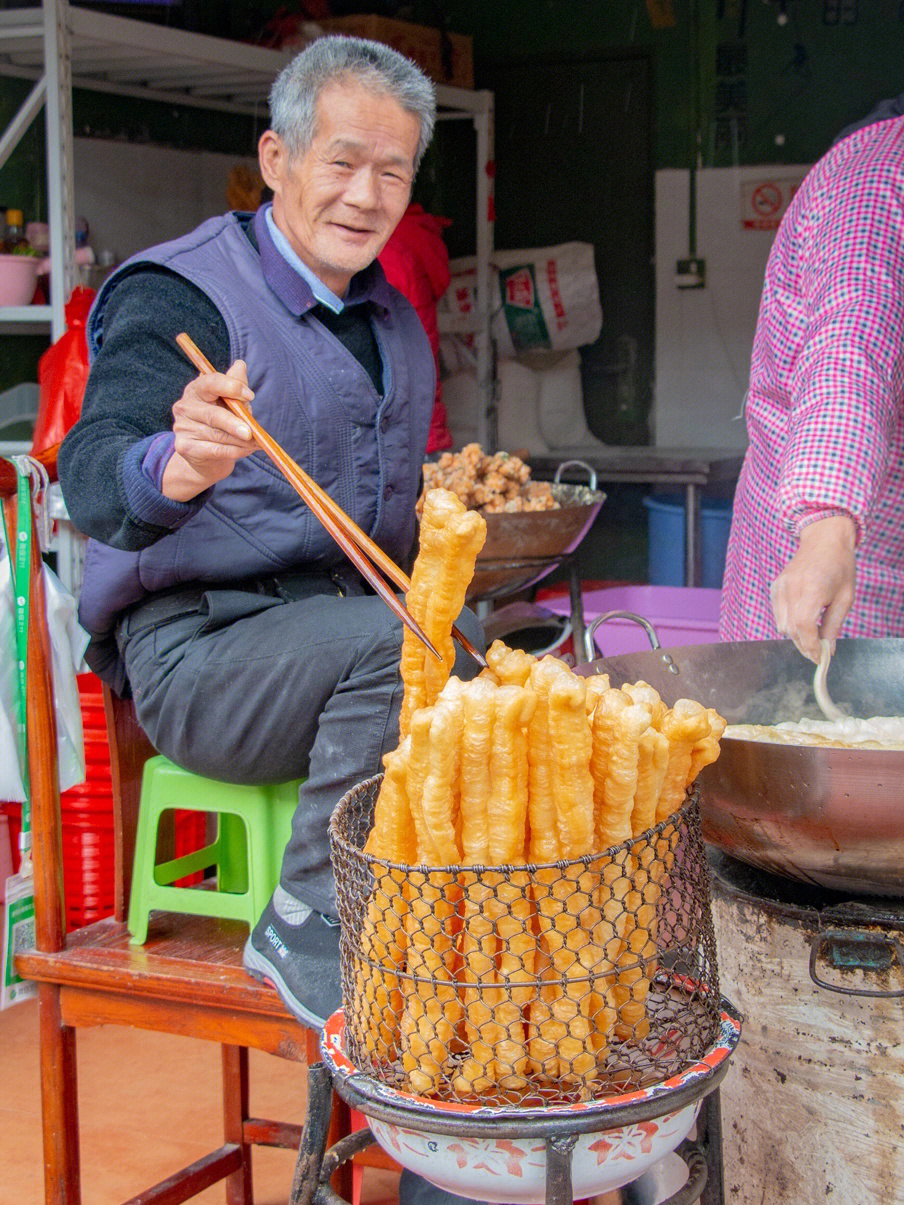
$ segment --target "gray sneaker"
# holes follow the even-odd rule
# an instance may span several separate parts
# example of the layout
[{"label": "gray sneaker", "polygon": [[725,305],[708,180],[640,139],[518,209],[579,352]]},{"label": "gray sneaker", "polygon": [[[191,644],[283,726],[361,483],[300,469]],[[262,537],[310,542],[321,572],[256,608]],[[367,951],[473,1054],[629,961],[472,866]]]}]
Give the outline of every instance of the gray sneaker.
[{"label": "gray sneaker", "polygon": [[340,923],[314,911],[299,925],[288,924],[280,917],[271,901],[250,934],[243,951],[243,966],[249,974],[274,988],[289,1011],[308,1027],[321,1029],[328,1017],[341,1005],[339,950]]}]

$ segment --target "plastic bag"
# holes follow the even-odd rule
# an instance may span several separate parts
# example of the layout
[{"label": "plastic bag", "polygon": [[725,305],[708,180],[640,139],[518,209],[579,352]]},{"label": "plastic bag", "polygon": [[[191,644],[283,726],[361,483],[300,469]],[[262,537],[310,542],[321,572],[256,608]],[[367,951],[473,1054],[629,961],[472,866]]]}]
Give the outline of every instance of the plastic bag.
[{"label": "plastic bag", "polygon": [[[602,327],[602,313],[593,244],[572,242],[549,247],[506,251],[497,250],[493,252],[491,294],[494,311],[492,331],[500,358],[509,358],[531,349],[568,350],[592,343],[599,337]],[[476,310],[476,262],[472,256],[453,261],[451,283],[439,304],[440,312],[460,317],[473,315]]]},{"label": "plastic bag", "polygon": [[[60,789],[64,790],[85,781],[85,760],[81,712],[76,678],[89,638],[77,621],[77,603],[50,568],[45,565],[43,575],[48,627],[51,640],[52,666],[59,760]],[[0,799],[19,803],[25,798],[17,735],[17,668],[15,652],[15,611],[9,559],[4,549],[0,551],[0,710]]]},{"label": "plastic bag", "polygon": [[85,327],[96,291],[85,287],[76,287],[65,306],[66,332],[41,356],[38,367],[38,379],[40,387],[40,399],[31,452],[35,456],[59,445],[79,417],[89,370],[89,361]]}]

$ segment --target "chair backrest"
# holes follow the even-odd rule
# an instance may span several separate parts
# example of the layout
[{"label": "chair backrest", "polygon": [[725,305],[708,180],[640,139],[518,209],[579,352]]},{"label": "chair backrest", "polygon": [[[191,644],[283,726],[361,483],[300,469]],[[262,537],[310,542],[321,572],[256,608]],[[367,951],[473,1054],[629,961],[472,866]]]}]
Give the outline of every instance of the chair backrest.
[{"label": "chair backrest", "polygon": [[[27,669],[27,717],[35,905],[35,938],[38,951],[53,953],[63,948],[65,933],[62,849],[57,745],[49,641],[39,541],[34,516],[32,520],[31,603],[29,614]],[[0,495],[7,534],[15,534],[17,515],[16,494],[17,480],[14,468],[8,461],[0,459]]]},{"label": "chair backrest", "polygon": [[125,923],[128,912],[142,776],[144,763],[157,752],[138,723],[132,699],[121,699],[105,685],[103,693],[111,763],[115,843],[115,919]]}]

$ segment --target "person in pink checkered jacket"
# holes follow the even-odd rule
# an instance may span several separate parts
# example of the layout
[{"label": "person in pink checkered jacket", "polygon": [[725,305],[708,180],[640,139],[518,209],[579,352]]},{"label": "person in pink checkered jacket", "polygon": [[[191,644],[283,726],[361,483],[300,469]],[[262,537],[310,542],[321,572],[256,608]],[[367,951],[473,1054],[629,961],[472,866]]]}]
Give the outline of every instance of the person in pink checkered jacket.
[{"label": "person in pink checkered jacket", "polygon": [[842,137],[810,171],[786,213],[770,253],[754,343],[746,411],[749,445],[736,493],[723,590],[720,633],[724,641],[791,637],[804,655],[818,661],[820,638],[904,636],[904,116],[883,117]]}]

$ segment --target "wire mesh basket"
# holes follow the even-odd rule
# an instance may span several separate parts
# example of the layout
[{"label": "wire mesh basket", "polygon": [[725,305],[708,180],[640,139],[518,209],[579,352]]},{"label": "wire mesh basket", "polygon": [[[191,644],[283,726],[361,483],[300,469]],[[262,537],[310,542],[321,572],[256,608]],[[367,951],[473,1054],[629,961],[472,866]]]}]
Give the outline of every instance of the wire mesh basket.
[{"label": "wire mesh basket", "polygon": [[361,1071],[400,1090],[435,1099],[492,1105],[562,1104],[622,1093],[670,1078],[702,1057],[719,1031],[720,1002],[707,868],[696,795],[678,812],[644,834],[600,854],[546,865],[425,867],[387,863],[364,851],[382,775],[358,784],[338,803],[329,830],[342,932],[340,954],[348,1056]]}]

